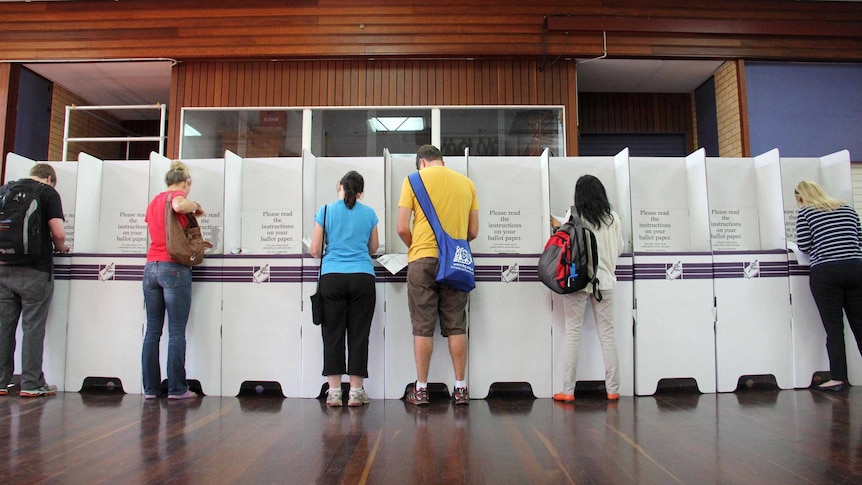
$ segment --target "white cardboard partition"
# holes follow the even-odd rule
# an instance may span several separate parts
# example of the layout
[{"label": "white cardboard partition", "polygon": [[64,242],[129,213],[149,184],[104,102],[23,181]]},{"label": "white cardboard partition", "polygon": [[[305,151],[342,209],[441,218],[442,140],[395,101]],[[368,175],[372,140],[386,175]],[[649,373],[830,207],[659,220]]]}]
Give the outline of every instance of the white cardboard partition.
[{"label": "white cardboard partition", "polygon": [[[186,329],[186,380],[199,380],[203,393],[209,395],[222,395],[221,371],[222,367],[221,327],[222,315],[222,285],[221,281],[222,261],[219,256],[224,246],[224,219],[223,215],[225,178],[223,159],[203,159],[199,160],[182,160],[188,166],[193,182],[188,198],[199,201],[206,213],[197,219],[205,239],[212,242],[214,247],[207,251],[207,256],[202,263],[192,269],[193,280],[191,309]],[[149,200],[166,189],[165,175],[170,169],[172,160],[153,152],[150,157],[149,178]],[[168,324],[166,317],[160,344],[160,361],[163,380],[166,379],[168,341],[169,337]]]},{"label": "white cardboard partition", "polygon": [[[631,269],[631,226],[628,173],[628,149],[613,157],[575,157],[550,159],[549,183],[551,213],[561,217],[573,203],[574,189],[577,179],[583,175],[593,175],[600,179],[605,187],[609,200],[621,219],[625,244],[622,257],[618,260],[617,283],[613,291],[614,303],[614,324],[619,360],[620,394],[630,396],[634,394],[634,352],[632,308],[633,304],[633,285]],[[605,381],[605,369],[601,347],[591,306],[587,305],[581,336],[577,377],[577,381]],[[547,294],[553,301],[553,388],[559,392],[563,379],[563,351],[565,339],[565,317],[563,307],[563,297],[548,290]]]},{"label": "white cardboard partition", "polygon": [[714,289],[716,300],[716,353],[717,391],[730,392],[736,390],[740,376],[773,374],[779,387],[786,389],[793,388],[792,344],[787,257],[785,247],[779,160],[777,149],[755,158],[706,158],[714,271]]},{"label": "white cardboard partition", "polygon": [[[794,375],[794,386],[798,388],[810,387],[815,372],[828,372],[829,367],[825,344],[826,335],[809,287],[809,268],[806,263],[800,263],[794,253],[790,253],[790,281]],[[795,186],[802,180],[812,180],[819,183],[831,196],[852,204],[852,190],[849,154],[846,150],[818,158],[780,158],[780,164],[787,240],[795,242],[795,221],[798,210],[794,195]],[[845,322],[845,338],[847,346],[848,380],[852,383],[862,382],[862,360],[851,331]]]},{"label": "white cardboard partition", "polygon": [[685,158],[630,158],[632,218],[634,252],[635,338],[635,395],[645,395],[654,393],[660,380],[666,378],[694,378],[702,392],[714,392],[716,388],[715,373],[715,348],[713,290],[704,150],[700,150]]},{"label": "white cardboard partition", "polygon": [[[547,288],[536,279],[520,277],[520,267],[535,266],[545,241],[549,223],[547,199],[537,197],[545,186],[542,158],[536,157],[471,157],[468,161],[468,174],[475,184],[479,201],[479,237],[471,243],[477,275],[476,287],[470,295],[470,321],[469,384],[472,397],[486,397],[492,384],[499,382],[528,382],[536,397],[551,397],[553,393],[552,381],[552,345],[551,330],[552,312]],[[544,156],[547,165],[547,151]]]},{"label": "white cardboard partition", "polygon": [[[67,255],[55,255],[54,264],[54,292],[47,319],[43,355],[43,371],[49,383],[57,386],[60,391],[65,390],[66,338],[69,298],[69,276],[71,258]],[[57,173],[57,182],[56,189],[60,195],[63,206],[65,220],[64,225],[67,246],[74,247],[75,197],[77,187],[77,175],[78,163],[43,162],[51,165]],[[28,177],[30,169],[37,162],[9,152],[6,159],[5,180],[10,181]],[[16,370],[21,371],[21,353],[23,334],[20,324],[16,332],[17,345],[14,360]]]},{"label": "white cardboard partition", "polygon": [[[374,209],[378,219],[378,234],[381,245],[381,251],[385,250],[386,220],[387,216],[385,198],[384,157],[315,157],[305,152],[303,162],[303,177],[308,185],[313,185],[313,191],[305,194],[309,203],[303,207],[304,230],[310,236],[314,226],[314,215],[320,207],[337,199],[337,184],[348,171],[355,170],[363,176],[365,187],[360,202]],[[303,334],[302,345],[302,396],[307,397],[317,397],[327,380],[322,374],[323,364],[323,348],[320,328],[312,324],[309,303],[302,319]],[[369,338],[368,361],[368,377],[363,384],[368,394],[373,399],[383,398],[385,386],[384,355],[384,327],[385,291],[382,283],[376,283],[376,307]],[[317,275],[320,262],[304,254],[303,265],[314,272],[305,272],[310,278],[303,283],[303,301],[307,301],[316,290]]]},{"label": "white cardboard partition", "polygon": [[141,358],[142,333],[145,317],[141,280],[147,241],[146,225],[143,218],[148,201],[148,185],[140,182],[149,180],[149,162],[103,161],[81,153],[78,164],[78,187],[76,198],[75,252],[72,257],[72,264],[75,268],[70,287],[67,341],[66,391],[79,391],[86,377],[102,377],[119,378],[126,393],[141,393]]},{"label": "white cardboard partition", "polygon": [[[395,276],[385,272],[385,322],[386,331],[384,343],[385,379],[385,398],[396,399],[403,397],[407,386],[417,380],[414,355],[412,328],[407,299],[406,267]],[[385,195],[386,212],[391,219],[386,234],[386,253],[393,254],[407,254],[407,248],[397,234],[395,221],[397,220],[398,206],[402,185],[406,177],[415,170],[415,156],[396,156],[386,156],[385,165],[386,180]],[[454,383],[454,372],[448,349],[448,341],[436,331],[433,341],[433,349],[429,372],[429,382],[445,384],[452,391],[451,387]],[[467,163],[465,157],[445,157],[446,166],[462,174],[467,174]],[[470,362],[468,353],[468,379],[470,375]],[[468,311],[468,323],[471,317]],[[469,348],[472,352],[472,341]]]},{"label": "white cardboard partition", "polygon": [[278,382],[287,397],[300,396],[301,348],[301,281],[302,267],[300,256],[302,249],[302,162],[300,158],[285,158],[243,159],[228,151],[225,156],[225,254],[223,260],[222,309],[222,395],[237,395],[244,381]]}]

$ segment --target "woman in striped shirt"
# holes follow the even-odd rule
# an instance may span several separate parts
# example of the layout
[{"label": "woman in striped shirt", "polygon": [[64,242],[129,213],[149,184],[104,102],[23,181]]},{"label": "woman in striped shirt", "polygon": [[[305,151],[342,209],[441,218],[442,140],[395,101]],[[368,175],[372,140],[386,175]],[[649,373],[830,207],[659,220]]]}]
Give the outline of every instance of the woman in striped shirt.
[{"label": "woman in striped shirt", "polygon": [[831,380],[819,385],[819,390],[842,391],[846,387],[847,375],[843,316],[846,315],[858,346],[862,352],[862,226],[857,212],[850,206],[827,195],[819,184],[811,181],[802,181],[796,186],[795,197],[800,208],[796,222],[797,246],[811,257],[809,285],[827,335],[826,344],[830,367]]}]

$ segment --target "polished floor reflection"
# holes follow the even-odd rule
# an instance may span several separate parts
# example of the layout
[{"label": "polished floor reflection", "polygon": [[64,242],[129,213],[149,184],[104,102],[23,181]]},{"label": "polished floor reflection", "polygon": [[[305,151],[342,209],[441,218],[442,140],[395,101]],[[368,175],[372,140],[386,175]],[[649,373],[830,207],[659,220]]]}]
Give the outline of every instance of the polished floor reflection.
[{"label": "polished floor reflection", "polygon": [[311,483],[428,484],[451,483],[494,484],[709,484],[813,484],[862,483],[862,386],[837,394],[814,391],[749,390],[726,394],[671,393],[647,397],[624,397],[617,403],[609,403],[600,396],[579,397],[575,403],[562,405],[551,400],[510,397],[471,401],[470,407],[456,407],[439,399],[423,409],[395,400],[375,400],[361,408],[328,408],[319,400],[274,398],[269,396],[209,397],[186,401],[144,401],[140,395],[63,393],[47,398],[21,398],[14,394],[0,397],[0,468],[4,483]]}]

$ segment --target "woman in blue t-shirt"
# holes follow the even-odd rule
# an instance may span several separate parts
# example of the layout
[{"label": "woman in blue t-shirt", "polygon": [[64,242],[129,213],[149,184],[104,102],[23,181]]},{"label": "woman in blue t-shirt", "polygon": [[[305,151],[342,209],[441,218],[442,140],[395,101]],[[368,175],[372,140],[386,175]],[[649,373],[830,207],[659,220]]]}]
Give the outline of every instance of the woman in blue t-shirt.
[{"label": "woman in blue t-shirt", "polygon": [[[324,351],[323,375],[327,376],[329,387],[326,403],[330,406],[342,406],[341,376],[348,373],[350,382],[348,406],[361,406],[368,403],[369,399],[363,387],[364,378],[368,377],[367,367],[369,337],[376,301],[375,281],[371,255],[378,250],[378,219],[373,209],[359,202],[364,189],[364,179],[357,171],[349,171],[338,183],[339,200],[321,207],[315,215],[315,226],[310,247],[312,256],[322,257],[319,290],[324,302],[323,321],[321,328]],[[345,366],[345,336],[348,350],[347,362]]]}]

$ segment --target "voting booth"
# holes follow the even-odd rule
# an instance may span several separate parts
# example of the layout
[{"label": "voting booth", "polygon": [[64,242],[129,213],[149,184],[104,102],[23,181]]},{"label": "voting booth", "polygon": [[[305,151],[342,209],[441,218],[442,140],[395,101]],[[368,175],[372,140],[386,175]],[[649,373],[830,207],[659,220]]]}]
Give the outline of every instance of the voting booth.
[{"label": "voting booth", "polygon": [[[627,149],[612,157],[553,157],[549,161],[550,212],[561,220],[565,213],[574,203],[574,189],[578,178],[584,175],[592,175],[598,178],[604,186],[613,210],[620,216],[624,245],[623,253],[617,261],[617,282],[613,290],[614,326],[619,362],[620,394],[630,396],[634,394],[634,383],[633,296],[631,226],[631,218],[629,194],[629,158]],[[591,304],[588,302],[581,331],[578,368],[576,377],[577,381],[605,381],[605,366]],[[564,296],[547,290],[547,298],[551,299],[553,311],[553,386],[555,390],[560,391],[565,370],[563,353],[565,338]],[[546,235],[550,236],[550,231],[546,229]]]},{"label": "voting booth", "polygon": [[149,198],[148,182],[150,161],[104,161],[82,153],[78,162],[78,189],[76,195],[75,247],[71,257],[73,269],[71,277],[66,342],[67,349],[66,391],[79,391],[88,377],[107,378],[128,393],[142,393],[141,360],[142,334],[146,318],[141,284],[147,244],[147,229],[144,217]]},{"label": "voting booth", "polygon": [[701,392],[716,392],[712,265],[707,199],[705,155],[702,149],[686,157],[631,157],[630,162],[633,243],[634,249],[635,341],[635,395],[653,394],[662,379],[694,378]]},{"label": "voting booth", "polygon": [[530,384],[536,397],[549,397],[553,396],[552,375],[552,339],[551,330],[552,312],[547,288],[535,278],[521,276],[521,270],[534,269],[545,242],[549,224],[547,198],[537,197],[546,185],[543,176],[543,164],[547,164],[547,149],[542,157],[468,157],[467,174],[475,184],[479,203],[479,235],[471,244],[477,278],[475,290],[470,294],[469,359],[469,383],[471,396],[485,398],[494,382],[525,382]]},{"label": "voting booth", "polygon": [[[815,372],[829,372],[829,364],[825,346],[826,336],[818,311],[809,287],[809,268],[807,258],[794,250],[796,241],[795,224],[798,209],[794,194],[795,187],[800,181],[809,180],[819,183],[829,195],[852,205],[852,187],[849,152],[845,150],[822,157],[804,158],[780,157],[783,203],[789,253],[789,259],[792,326],[792,336],[794,371],[794,387],[801,388],[812,386]],[[845,339],[847,351],[848,377],[851,384],[862,382],[862,358],[845,318]]]},{"label": "voting booth", "polygon": [[[311,190],[304,193],[306,203],[303,208],[303,226],[310,239],[314,226],[314,215],[322,206],[338,199],[338,184],[345,174],[354,169],[364,178],[364,191],[359,202],[373,208],[378,218],[379,253],[385,250],[387,219],[385,199],[384,157],[316,157],[306,151],[303,155],[303,180]],[[318,397],[328,379],[322,375],[323,365],[323,346],[320,328],[312,323],[309,298],[316,290],[320,261],[312,258],[306,250],[302,264],[313,271],[305,271],[306,279],[303,284],[305,310],[302,320],[303,331],[302,348],[302,396]],[[363,383],[369,398],[380,399],[384,397],[384,330],[385,290],[382,283],[376,282],[376,305],[369,338],[368,361],[368,377]],[[349,352],[345,345],[345,353]]]},{"label": "voting booth", "polygon": [[[47,318],[43,351],[43,365],[42,369],[49,384],[56,385],[60,391],[65,391],[66,339],[70,286],[71,257],[67,254],[54,254],[54,291]],[[78,163],[41,162],[51,165],[57,174],[57,183],[55,188],[60,196],[64,213],[64,228],[67,246],[73,249],[74,243],[75,213],[75,201],[77,186],[77,175]],[[29,177],[30,170],[37,162],[9,152],[6,159],[4,180],[8,182]],[[16,374],[21,372],[21,350],[23,343],[23,331],[20,322],[15,337],[17,342],[14,360]]]},{"label": "voting booth", "polygon": [[752,158],[707,158],[706,163],[711,240],[713,259],[716,320],[715,328],[717,388],[719,392],[735,391],[742,376],[772,375],[780,388],[789,389],[794,387],[788,267],[782,206],[781,179],[778,151],[774,150],[766,154]]},{"label": "voting booth", "polygon": [[287,397],[301,396],[299,377],[302,363],[300,319],[301,315],[302,235],[302,162],[300,158],[242,158],[228,150],[225,154],[224,195],[224,250],[221,256],[220,297],[223,304],[221,315],[221,377],[222,395],[237,395],[245,383],[260,386],[275,382]]}]

